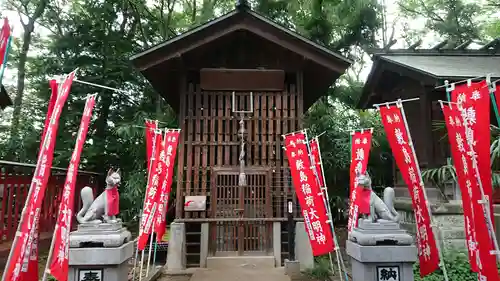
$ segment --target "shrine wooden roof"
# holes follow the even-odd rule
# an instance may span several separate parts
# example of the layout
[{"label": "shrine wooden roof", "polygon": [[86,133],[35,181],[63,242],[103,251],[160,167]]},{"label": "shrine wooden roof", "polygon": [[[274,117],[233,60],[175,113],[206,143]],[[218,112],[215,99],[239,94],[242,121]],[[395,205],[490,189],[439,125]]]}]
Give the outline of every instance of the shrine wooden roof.
[{"label": "shrine wooden roof", "polygon": [[[479,49],[465,49],[465,44],[451,49],[445,49],[446,41],[442,42],[432,49],[417,49],[413,48],[401,50],[372,50],[372,59],[373,63],[371,71],[364,86],[362,95],[358,103],[358,108],[369,108],[374,103],[379,102],[376,98],[382,94],[379,88],[383,83],[386,90],[388,85],[397,81],[388,81],[389,73],[409,77],[427,86],[437,86],[442,85],[446,79],[451,82],[485,76],[490,73],[492,79],[496,79],[500,78],[500,38],[492,41]],[[394,80],[393,74],[390,79]]]},{"label": "shrine wooden roof", "polygon": [[[131,57],[132,63],[144,76],[158,93],[162,95],[173,108],[177,111],[179,100],[179,78],[181,73],[191,69],[206,67],[224,67],[222,66],[192,66],[194,59],[187,59],[189,55],[196,52],[203,53],[202,49],[207,45],[214,45],[216,41],[224,41],[230,43],[225,43],[217,49],[218,53],[223,53],[231,48],[235,48],[227,38],[239,36],[246,36],[247,40],[260,40],[260,42],[271,43],[274,49],[295,54],[290,60],[301,59],[299,63],[309,76],[305,75],[303,83],[304,91],[304,108],[307,109],[319,96],[326,94],[327,90],[335,81],[351,65],[352,61],[345,57],[286,28],[259,14],[246,7],[237,7],[236,9],[220,17],[203,24],[140,53]],[[203,59],[208,61],[215,51],[204,53]],[[268,52],[265,47],[259,52]]]},{"label": "shrine wooden roof", "polygon": [[0,108],[2,108],[2,110],[9,106],[10,106],[13,104],[12,101],[9,96],[4,86],[2,85],[1,84],[0,91]]}]

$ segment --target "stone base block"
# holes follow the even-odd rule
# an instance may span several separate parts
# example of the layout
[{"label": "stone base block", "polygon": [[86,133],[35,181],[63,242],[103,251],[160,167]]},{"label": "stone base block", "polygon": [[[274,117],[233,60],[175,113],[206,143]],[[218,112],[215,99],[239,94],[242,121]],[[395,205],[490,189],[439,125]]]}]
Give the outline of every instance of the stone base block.
[{"label": "stone base block", "polygon": [[68,280],[81,280],[85,275],[99,277],[104,281],[119,281],[128,280],[128,273],[129,269],[128,260],[134,255],[134,247],[133,242],[129,242],[117,248],[69,248],[69,276]]},{"label": "stone base block", "polygon": [[285,259],[284,266],[285,275],[287,275],[291,277],[296,277],[301,275],[300,266],[300,265],[299,261],[293,260],[295,261],[291,261],[287,259]]},{"label": "stone base block", "polygon": [[305,229],[304,222],[297,222],[295,226],[296,235],[295,236],[295,252],[296,258],[300,263],[300,269],[303,270],[314,267],[314,259],[310,242]]},{"label": "stone base block", "polygon": [[[352,281],[385,280],[414,281],[413,270],[413,265],[417,258],[417,251],[415,245],[401,246],[403,245],[387,246],[363,246],[347,240],[346,245],[346,251],[350,258],[352,269]],[[397,278],[390,279],[390,276],[397,276]]]},{"label": "stone base block", "polygon": [[401,229],[399,224],[395,222],[380,219],[376,222],[372,222],[366,219],[359,219],[358,227],[353,230],[349,235],[348,239],[359,244],[363,245],[367,245],[374,246],[380,243],[385,243],[389,241],[394,244],[401,245],[411,245],[413,242],[413,238],[403,229]]},{"label": "stone base block", "polygon": [[70,248],[102,247],[116,248],[131,240],[131,233],[127,229],[122,226],[122,223],[102,223],[98,224],[88,223],[83,224],[79,224],[77,230],[70,233]]},{"label": "stone base block", "polygon": [[173,222],[170,226],[170,234],[168,251],[167,258],[167,262],[166,266],[168,270],[173,270],[173,271],[186,269],[186,239],[185,224]]}]

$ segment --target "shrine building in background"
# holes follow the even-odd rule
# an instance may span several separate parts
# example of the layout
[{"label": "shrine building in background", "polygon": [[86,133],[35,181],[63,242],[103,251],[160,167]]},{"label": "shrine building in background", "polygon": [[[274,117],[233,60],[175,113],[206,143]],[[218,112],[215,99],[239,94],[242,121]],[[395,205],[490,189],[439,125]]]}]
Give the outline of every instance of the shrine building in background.
[{"label": "shrine building in background", "polygon": [[[345,71],[352,63],[349,59],[313,42],[251,10],[242,1],[234,10],[132,57],[133,64],[177,113],[181,132],[177,163],[176,223],[185,223],[185,254],[188,267],[204,267],[209,259],[231,256],[260,256],[269,258],[280,267],[288,254],[286,248],[286,230],[287,202],[291,200],[298,206],[291,180],[287,160],[284,156],[282,134],[303,129],[303,114]],[[240,120],[243,116],[246,184],[242,189],[237,185],[241,163],[239,159],[241,151]],[[195,208],[186,208],[188,201],[196,201]],[[295,217],[300,218],[297,206],[294,211]]]},{"label": "shrine building in background", "polygon": [[[373,65],[363,90],[362,96],[358,104],[359,109],[373,108],[373,104],[418,97],[419,101],[404,103],[408,124],[414,143],[419,163],[422,168],[435,168],[446,164],[447,158],[451,157],[449,145],[444,123],[441,130],[432,125],[444,119],[438,100],[447,100],[446,87],[441,87],[447,79],[451,83],[475,78],[484,79],[487,74],[491,74],[491,81],[500,79],[500,37],[479,48],[475,49],[469,48],[470,41],[457,45],[444,41],[429,49],[419,49],[419,42],[406,49],[383,49],[371,50]],[[396,197],[405,197],[409,199],[408,189],[403,182],[394,164],[395,175]],[[448,200],[461,200],[459,187],[451,182],[445,189],[444,193]],[[430,200],[434,201],[442,199],[442,195],[434,186],[427,186],[426,190]],[[493,105],[491,111],[491,123],[497,125]]]}]

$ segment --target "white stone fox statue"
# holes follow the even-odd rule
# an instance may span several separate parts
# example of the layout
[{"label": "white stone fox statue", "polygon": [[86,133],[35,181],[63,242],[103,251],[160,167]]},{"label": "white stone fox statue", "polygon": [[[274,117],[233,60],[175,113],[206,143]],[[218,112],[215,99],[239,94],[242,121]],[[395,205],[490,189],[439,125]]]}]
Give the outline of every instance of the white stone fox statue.
[{"label": "white stone fox statue", "polygon": [[367,218],[373,222],[375,222],[379,219],[390,220],[388,221],[398,222],[400,218],[399,213],[395,210],[394,206],[394,202],[395,194],[394,189],[390,187],[385,187],[383,194],[383,200],[375,194],[372,189],[371,184],[371,178],[366,174],[358,174],[357,177],[358,185],[366,189],[371,190],[370,199],[370,213]]},{"label": "white stone fox statue", "polygon": [[81,197],[83,205],[81,210],[77,213],[77,220],[80,224],[89,223],[93,223],[98,224],[103,222],[112,223],[120,222],[122,220],[115,218],[119,211],[119,201],[118,186],[121,181],[120,169],[114,171],[110,169],[107,174],[106,181],[106,188],[94,201],[93,190],[87,186],[81,190]]}]

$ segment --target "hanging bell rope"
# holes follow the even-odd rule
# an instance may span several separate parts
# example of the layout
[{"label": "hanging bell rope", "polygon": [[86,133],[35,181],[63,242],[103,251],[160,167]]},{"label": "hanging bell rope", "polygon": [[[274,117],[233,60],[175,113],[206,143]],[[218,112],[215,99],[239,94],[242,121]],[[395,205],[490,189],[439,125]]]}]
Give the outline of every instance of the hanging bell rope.
[{"label": "hanging bell rope", "polygon": [[246,175],[244,171],[245,165],[245,145],[244,136],[245,132],[244,115],[243,113],[240,113],[240,120],[239,125],[240,123],[240,129],[239,131],[241,139],[239,160],[240,164],[239,183],[239,187],[246,186]]}]

